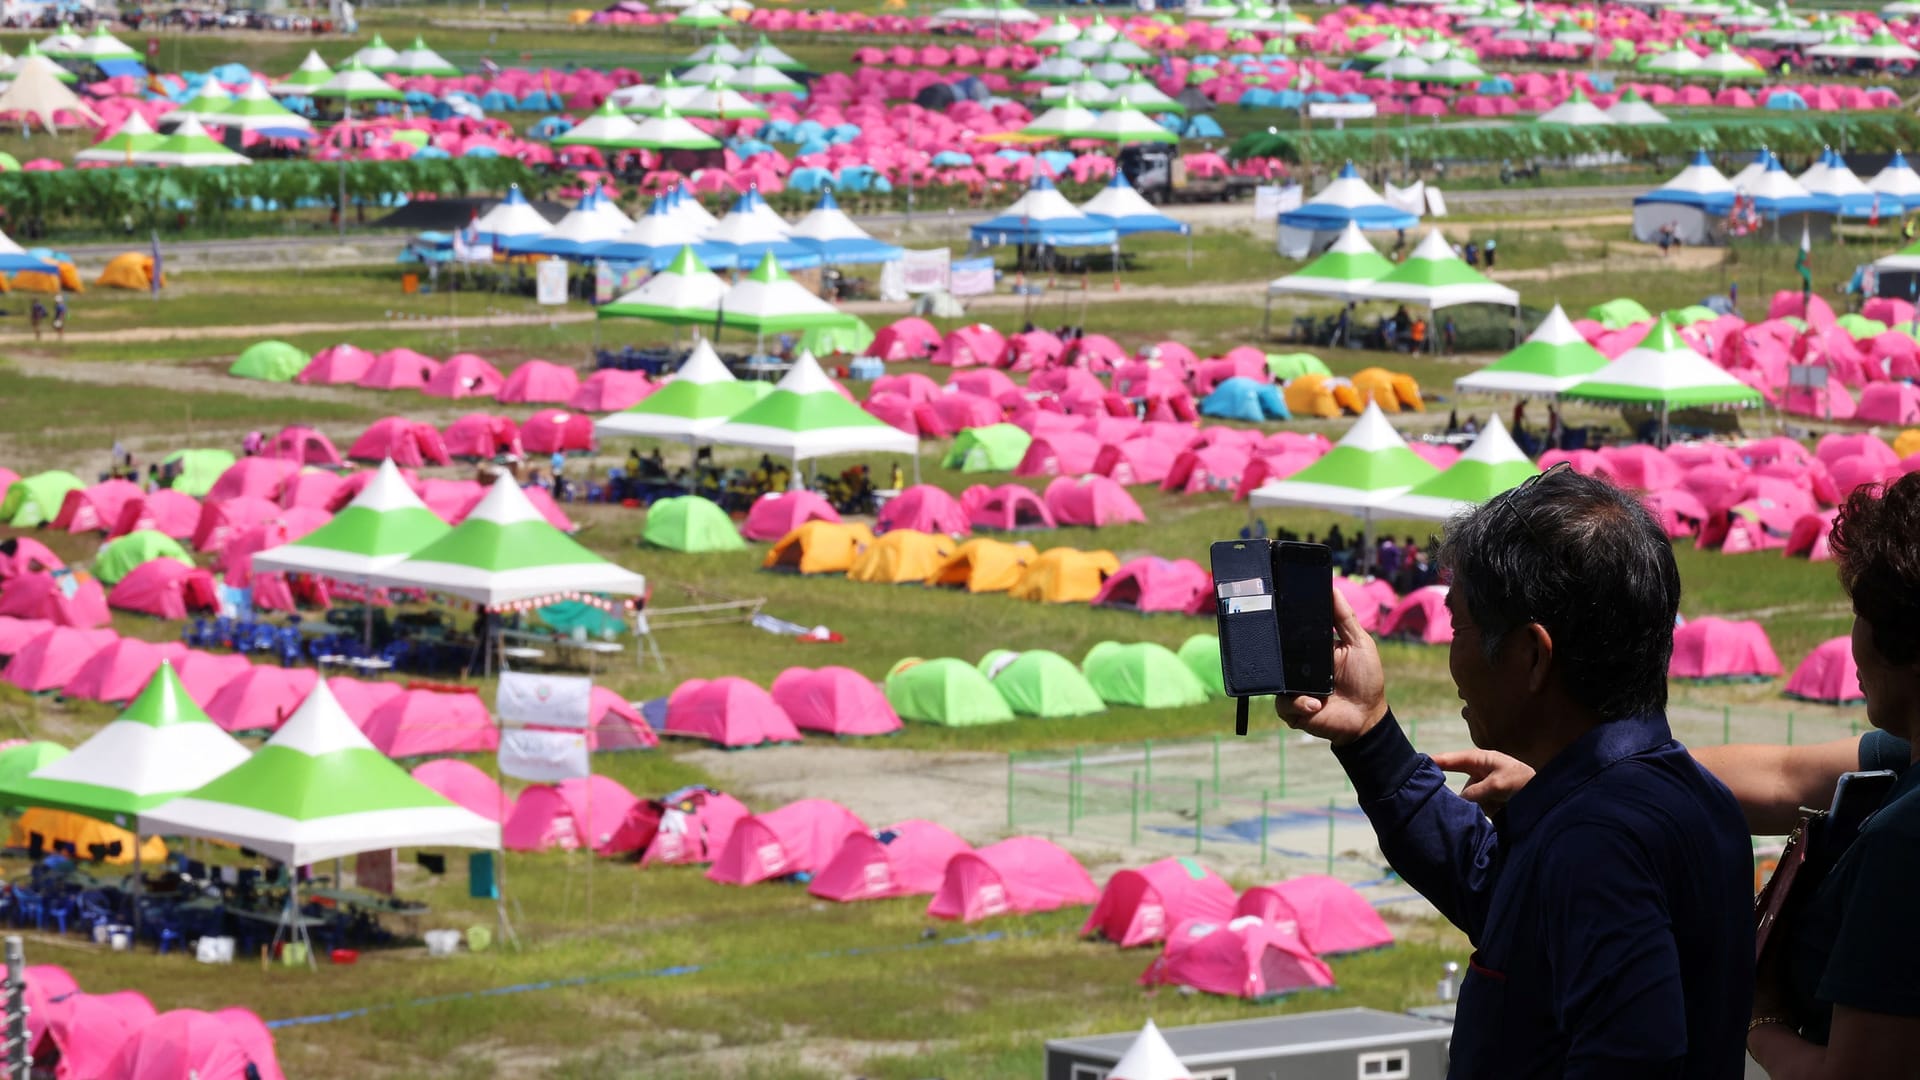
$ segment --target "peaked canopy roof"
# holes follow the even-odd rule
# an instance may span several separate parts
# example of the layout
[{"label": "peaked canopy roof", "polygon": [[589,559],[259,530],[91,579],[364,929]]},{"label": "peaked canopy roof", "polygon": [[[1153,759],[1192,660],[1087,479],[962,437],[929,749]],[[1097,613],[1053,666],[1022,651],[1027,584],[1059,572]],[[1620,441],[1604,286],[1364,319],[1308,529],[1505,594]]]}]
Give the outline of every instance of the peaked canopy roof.
[{"label": "peaked canopy roof", "polygon": [[1189,226],[1162,213],[1133,188],[1122,171],[1116,169],[1110,183],[1079,208],[1090,219],[1110,225],[1122,236],[1145,232],[1171,232],[1185,235],[1190,232]]},{"label": "peaked canopy roof", "polygon": [[848,399],[822,369],[810,352],[803,352],[793,367],[767,396],[730,419],[701,434],[701,441],[751,448],[796,459],[869,451],[916,453],[918,439],[878,419]]},{"label": "peaked canopy roof", "polygon": [[334,71],[315,50],[310,50],[299,66],[285,78],[273,84],[269,89],[276,94],[303,94],[315,87],[324,85],[335,75]]},{"label": "peaked canopy roof", "polygon": [[1665,184],[1634,199],[1635,204],[1652,203],[1697,206],[1721,211],[1732,204],[1736,187],[1711,161],[1705,150],[1698,150],[1689,165]]},{"label": "peaked canopy roof", "polygon": [[1333,182],[1296,210],[1280,215],[1282,226],[1319,231],[1338,231],[1351,223],[1368,230],[1405,229],[1418,224],[1418,216],[1390,206],[1365,183],[1352,163],[1348,161]]},{"label": "peaked canopy roof", "polygon": [[55,808],[105,820],[126,828],[137,828],[142,813],[220,776],[248,759],[248,750],[213,722],[190,697],[170,661],[162,661],[147,685],[122,713],[63,758],[44,765],[23,779],[0,786],[0,792],[14,804]]},{"label": "peaked canopy roof", "polygon": [[447,534],[451,528],[428,508],[410,488],[391,459],[382,461],[373,479],[330,521],[293,543],[261,551],[252,556],[254,570],[302,572],[347,579],[368,575],[397,563]]},{"label": "peaked canopy roof", "polygon": [[1422,519],[1444,520],[1483,502],[1519,484],[1539,471],[1514,442],[1498,416],[1493,414],[1472,445],[1448,468],[1386,504],[1386,512]]},{"label": "peaked canopy roof", "polygon": [[505,198],[475,220],[473,226],[480,239],[489,243],[504,239],[544,235],[553,225],[527,200],[517,184],[511,186]]},{"label": "peaked canopy roof", "polygon": [[323,680],[316,680],[313,691],[287,721],[250,759],[189,793],[160,805],[143,817],[143,827],[157,834],[207,837],[245,846],[294,867],[370,851],[403,847],[499,848],[499,826],[431,791],[373,746],[348,717]]},{"label": "peaked canopy roof", "polygon": [[828,262],[840,264],[878,263],[896,261],[904,256],[904,248],[875,239],[840,209],[829,189],[823,192],[815,208],[790,229],[790,237],[794,243],[813,252]]},{"label": "peaked canopy roof", "polygon": [[1438,230],[1433,228],[1399,266],[1367,286],[1368,295],[1378,298],[1418,303],[1434,309],[1469,303],[1489,303],[1518,307],[1519,299],[1515,290],[1491,281],[1456,255]]},{"label": "peaked canopy roof", "polygon": [[765,382],[740,382],[729,372],[707,340],[697,342],[687,360],[656,391],[625,411],[601,419],[595,424],[596,434],[605,435],[687,438],[716,427],[772,391]]},{"label": "peaked canopy roof", "polygon": [[762,333],[848,325],[854,318],[793,280],[782,268],[777,258],[769,252],[752,271],[734,284],[721,300],[720,317],[722,324]]},{"label": "peaked canopy roof", "polygon": [[651,277],[638,288],[599,308],[596,315],[601,318],[627,317],[674,324],[709,324],[717,318],[721,301],[728,291],[727,284],[710,271],[690,246],[682,249],[669,266]]},{"label": "peaked canopy roof", "polygon": [[1319,257],[1293,273],[1271,281],[1268,287],[1269,294],[1286,293],[1304,293],[1329,296],[1347,300],[1360,300],[1372,297],[1367,287],[1375,280],[1392,272],[1396,264],[1377,252],[1365,238],[1357,222],[1349,221],[1336,241]]},{"label": "peaked canopy roof", "polygon": [[1249,499],[1253,506],[1299,506],[1362,513],[1377,509],[1439,472],[1433,466],[1412,452],[1375,403],[1369,400],[1366,410],[1335,446],[1313,464],[1290,477],[1254,490]]},{"label": "peaked canopy roof", "polygon": [[1111,1080],[1190,1080],[1192,1073],[1183,1065],[1153,1021],[1149,1018],[1141,1031],[1108,1074]]},{"label": "peaked canopy roof", "polygon": [[1760,393],[1706,359],[1686,344],[1676,332],[1668,316],[1663,314],[1642,342],[1586,379],[1562,392],[1566,398],[1676,408],[1704,406],[1745,407],[1763,404]]},{"label": "peaked canopy roof", "polygon": [[1568,318],[1560,304],[1556,305],[1525,342],[1490,365],[1455,381],[1456,392],[1473,392],[1552,397],[1589,377],[1606,366],[1607,358],[1587,343]]},{"label": "peaked canopy roof", "polygon": [[647,588],[644,577],[597,556],[548,522],[510,477],[504,475],[493,483],[483,498],[462,523],[402,561],[367,576],[371,584],[419,588],[452,595],[486,607],[572,592],[643,596]]},{"label": "peaked canopy roof", "polygon": [[1043,175],[1036,177],[1029,190],[998,215],[970,228],[974,242],[990,244],[1018,243],[1072,246],[1111,245],[1117,241],[1117,233],[1111,226],[1092,220],[1063,196],[1050,180]]},{"label": "peaked canopy roof", "polygon": [[53,61],[43,56],[24,55],[12,65],[11,82],[0,95],[0,113],[13,113],[36,118],[50,132],[56,131],[55,114],[62,111],[91,119],[96,125],[104,123],[96,112],[63,83],[59,76],[62,72]]}]

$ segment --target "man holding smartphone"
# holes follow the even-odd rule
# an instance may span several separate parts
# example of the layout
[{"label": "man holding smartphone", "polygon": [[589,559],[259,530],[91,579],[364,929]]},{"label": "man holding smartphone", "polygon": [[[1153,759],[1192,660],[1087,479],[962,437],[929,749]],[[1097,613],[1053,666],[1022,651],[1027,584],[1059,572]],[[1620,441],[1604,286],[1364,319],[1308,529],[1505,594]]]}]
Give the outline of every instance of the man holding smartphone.
[{"label": "man holding smartphone", "polygon": [[1329,697],[1282,697],[1275,707],[1285,723],[1331,741],[1394,869],[1470,937],[1476,949],[1457,1005],[1451,1077],[1511,1080],[1531,1077],[1734,1078],[1742,1075],[1753,958],[1751,851],[1738,805],[1672,736],[1665,717],[1667,672],[1680,587],[1669,541],[1639,502],[1603,481],[1556,468],[1452,521],[1441,555],[1454,631],[1449,661],[1473,743],[1527,763],[1537,774],[1492,819],[1447,788],[1440,767],[1412,747],[1391,716],[1379,654],[1342,597],[1334,595],[1335,681]]}]

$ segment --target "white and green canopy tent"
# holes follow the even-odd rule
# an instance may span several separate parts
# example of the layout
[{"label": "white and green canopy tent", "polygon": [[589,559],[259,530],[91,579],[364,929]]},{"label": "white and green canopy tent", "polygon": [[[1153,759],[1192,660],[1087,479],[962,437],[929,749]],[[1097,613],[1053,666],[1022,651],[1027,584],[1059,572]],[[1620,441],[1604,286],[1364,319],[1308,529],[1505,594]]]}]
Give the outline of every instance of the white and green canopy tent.
[{"label": "white and green canopy tent", "polygon": [[1122,145],[1145,143],[1178,143],[1179,136],[1160,125],[1130,102],[1123,99],[1104,110],[1084,137]]},{"label": "white and green canopy tent", "polygon": [[140,60],[140,54],[110,33],[105,22],[96,24],[92,32],[82,40],[71,58],[91,62],[118,60]]},{"label": "white and green canopy tent", "polygon": [[[373,851],[410,847],[500,848],[500,826],[445,798],[416,780],[368,742],[320,679],[305,700],[257,753],[224,774],[141,815],[143,826],[155,834],[203,837],[240,845],[294,868]],[[299,911],[298,878],[288,896],[288,912]],[[307,934],[297,920],[285,920],[293,925],[292,938],[304,941]]]},{"label": "white and green canopy tent", "polygon": [[393,64],[398,58],[398,52],[386,44],[380,35],[376,34],[369,43],[349,56],[345,66],[358,66],[370,69],[384,68]]},{"label": "white and green canopy tent", "polygon": [[1269,296],[1291,293],[1301,293],[1354,301],[1372,298],[1367,290],[1371,283],[1393,272],[1397,265],[1378,253],[1365,238],[1357,223],[1350,220],[1334,243],[1317,258],[1293,273],[1273,280],[1268,287]]},{"label": "white and green canopy tent", "polygon": [[772,392],[768,383],[737,381],[705,339],[697,342],[687,360],[653,393],[627,410],[604,417],[594,425],[597,436],[631,436],[696,440],[697,435],[720,425]]},{"label": "white and green canopy tent", "polygon": [[357,62],[351,62],[338,71],[327,82],[307,91],[308,97],[339,100],[349,104],[362,101],[404,101],[404,94],[365,66]]},{"label": "white and green canopy tent", "polygon": [[178,108],[161,117],[162,124],[183,121],[191,117],[210,117],[222,110],[232,101],[233,95],[217,82],[208,80],[194,96],[181,104]]},{"label": "white and green canopy tent", "polygon": [[757,60],[737,70],[726,81],[727,87],[746,93],[792,93],[804,90],[803,85],[771,63]]},{"label": "white and green canopy tent", "polygon": [[787,71],[806,70],[806,65],[771,43],[765,33],[759,35],[754,45],[746,51],[745,58],[749,63],[763,63]]},{"label": "white and green canopy tent", "polygon": [[385,69],[393,73],[411,77],[426,76],[456,78],[462,74],[459,68],[448,61],[426,45],[421,37],[417,36],[410,47],[399,52],[392,64]]},{"label": "white and green canopy tent", "polygon": [[336,73],[315,50],[310,50],[306,57],[296,69],[285,78],[271,85],[271,92],[278,95],[305,95],[330,81]]},{"label": "white and green canopy tent", "polygon": [[114,133],[101,141],[75,154],[76,162],[106,162],[112,164],[126,164],[137,160],[137,153],[155,148],[165,138],[156,132],[140,113],[133,111]]},{"label": "white and green canopy tent", "polygon": [[670,105],[662,105],[656,114],[639,123],[630,140],[632,146],[654,150],[677,149],[699,150],[720,148],[721,142],[682,116]]},{"label": "white and green canopy tent", "polygon": [[1411,451],[1377,405],[1370,400],[1360,417],[1327,454],[1291,477],[1257,488],[1249,497],[1249,508],[1276,506],[1306,507],[1352,514],[1362,518],[1366,531],[1364,551],[1371,557],[1374,518],[1393,500],[1405,494],[1413,487],[1438,475],[1438,469]]},{"label": "white and green canopy tent", "polygon": [[158,143],[146,150],[135,152],[133,158],[136,163],[191,167],[249,165],[252,161],[244,155],[231,150],[208,134],[197,118],[190,116]]},{"label": "white and green canopy tent", "polygon": [[1651,409],[1658,412],[1660,439],[1664,443],[1672,408],[1734,409],[1761,406],[1765,401],[1760,393],[1703,357],[1682,340],[1664,313],[1640,343],[1583,381],[1561,392],[1564,398]]},{"label": "white and green canopy tent", "polygon": [[1022,136],[1071,139],[1089,137],[1098,120],[1098,116],[1081,105],[1075,97],[1068,95],[1062,102],[1049,108],[1020,130]]},{"label": "white and green canopy tent", "polygon": [[1472,303],[1494,304],[1518,309],[1519,297],[1515,290],[1493,282],[1455,254],[1440,231],[1433,228],[1399,266],[1366,286],[1366,294],[1372,298],[1413,303],[1433,309]]},{"label": "white and green canopy tent", "polygon": [[668,267],[650,277],[640,287],[597,309],[597,318],[636,318],[677,325],[705,324],[714,322],[719,316],[721,302],[728,292],[727,284],[706,267],[691,247],[685,247]]},{"label": "white and green canopy tent", "polygon": [[271,137],[299,137],[301,133],[312,134],[312,122],[281,105],[261,82],[256,79],[224,105],[210,113],[201,113],[201,121],[224,126],[236,126],[245,130],[260,132]]},{"label": "white and green canopy tent", "polygon": [[391,459],[384,460],[371,481],[327,523],[292,543],[256,552],[252,564],[256,572],[278,571],[310,574],[364,585],[376,573],[398,563],[447,534],[451,527],[426,507],[409,486]]},{"label": "white and green canopy tent", "polygon": [[732,44],[724,32],[717,32],[709,44],[697,48],[685,57],[687,63],[695,65],[710,62],[715,62],[733,65],[744,63],[747,59],[746,52]]},{"label": "white and green canopy tent", "polygon": [[49,807],[105,821],[140,835],[154,832],[141,826],[143,814],[232,770],[250,757],[246,748],[212,721],[190,697],[169,661],[163,661],[146,686],[121,714],[63,758],[44,765],[27,776],[0,786],[0,794],[12,805]]},{"label": "white and green canopy tent", "polygon": [[753,270],[736,282],[721,299],[719,318],[721,325],[752,331],[757,335],[847,325],[855,318],[793,280],[781,267],[777,258],[768,252]]},{"label": "white and green canopy tent", "polygon": [[61,21],[55,33],[37,43],[37,48],[47,56],[59,59],[70,59],[77,58],[84,43],[84,39],[69,22]]},{"label": "white and green canopy tent", "polygon": [[1557,304],[1524,343],[1479,371],[1455,379],[1455,392],[1551,398],[1588,378],[1608,364],[1606,357],[1587,343],[1570,321],[1561,306]]},{"label": "white and green canopy tent", "polygon": [[1516,445],[1497,415],[1493,415],[1469,448],[1449,467],[1386,504],[1385,513],[1392,515],[1420,519],[1445,520],[1482,503],[1538,474],[1539,470]]},{"label": "white and green canopy tent", "polygon": [[688,100],[679,110],[687,116],[711,119],[735,120],[742,119],[766,119],[769,115],[767,110],[716,78]]},{"label": "white and green canopy tent", "polygon": [[547,521],[509,475],[496,480],[468,517],[440,538],[403,560],[369,575],[370,584],[392,587],[410,587],[453,596],[488,609],[534,600],[586,593],[639,597],[646,593],[645,577],[596,555]]},{"label": "white and green canopy tent", "polygon": [[609,97],[602,105],[579,124],[552,140],[556,146],[570,146],[579,145],[607,149],[638,148],[641,136],[641,125],[628,118]]},{"label": "white and green canopy tent", "polygon": [[869,452],[899,453],[915,456],[916,483],[918,470],[918,438],[878,419],[847,398],[809,352],[802,352],[795,364],[768,395],[736,415],[699,435],[700,442],[754,449],[793,460],[795,483],[799,483],[799,461],[823,456]]}]

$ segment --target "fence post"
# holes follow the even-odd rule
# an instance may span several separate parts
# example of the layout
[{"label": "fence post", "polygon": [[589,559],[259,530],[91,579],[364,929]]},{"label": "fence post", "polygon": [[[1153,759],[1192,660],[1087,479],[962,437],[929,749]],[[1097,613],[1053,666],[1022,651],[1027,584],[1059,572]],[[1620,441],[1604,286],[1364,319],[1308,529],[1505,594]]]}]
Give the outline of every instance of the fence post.
[{"label": "fence post", "polygon": [[1723,706],[1723,745],[1731,744],[1730,725],[1730,706]]},{"label": "fence post", "polygon": [[1140,793],[1140,772],[1137,770],[1132,773],[1131,796],[1130,802],[1131,806],[1130,841],[1131,845],[1137,847],[1139,843]]},{"label": "fence post", "polygon": [[1267,863],[1269,856],[1268,833],[1268,792],[1263,790],[1261,796],[1260,839],[1260,865],[1264,867]]},{"label": "fence post", "polygon": [[1287,729],[1283,728],[1276,733],[1278,748],[1279,774],[1278,781],[1278,794],[1280,798],[1285,799],[1287,795]]},{"label": "fence post", "polygon": [[1152,763],[1153,739],[1146,739],[1144,746],[1144,773],[1146,807],[1150,812],[1153,808],[1153,772]]},{"label": "fence post", "polygon": [[1221,736],[1216,732],[1213,736],[1212,761],[1212,790],[1214,797],[1213,805],[1218,806],[1219,802],[1221,767],[1220,755],[1221,751]]},{"label": "fence post", "polygon": [[1201,854],[1202,849],[1204,820],[1203,815],[1203,791],[1204,781],[1195,779],[1194,787],[1195,855]]},{"label": "fence post", "polygon": [[1334,816],[1336,805],[1335,800],[1329,799],[1327,808],[1328,842],[1326,864],[1326,872],[1328,876],[1332,876],[1334,868],[1335,836],[1335,820]]}]

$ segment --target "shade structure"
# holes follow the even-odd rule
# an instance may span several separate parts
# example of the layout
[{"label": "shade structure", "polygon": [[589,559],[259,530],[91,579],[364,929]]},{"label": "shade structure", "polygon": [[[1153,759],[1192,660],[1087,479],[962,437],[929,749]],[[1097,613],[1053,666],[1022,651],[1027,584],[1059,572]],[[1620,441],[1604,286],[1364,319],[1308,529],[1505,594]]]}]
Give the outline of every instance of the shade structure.
[{"label": "shade structure", "polygon": [[1111,245],[1117,241],[1118,235],[1113,227],[1093,220],[1068,201],[1045,176],[1037,176],[1028,192],[998,215],[971,227],[970,234],[976,244],[1037,244],[1057,247]]},{"label": "shade structure", "polygon": [[1296,210],[1281,214],[1280,223],[1284,226],[1299,229],[1329,232],[1343,230],[1350,222],[1365,230],[1404,229],[1418,224],[1417,216],[1389,205],[1365,183],[1352,163],[1348,161],[1333,182]]},{"label": "shade structure", "polygon": [[47,807],[94,817],[124,828],[139,829],[142,813],[217,778],[249,759],[248,750],[215,724],[190,697],[170,662],[163,661],[142,691],[121,714],[64,757],[44,765],[23,779],[0,783],[0,796],[13,805]]},{"label": "shade structure", "polygon": [[750,119],[765,119],[769,115],[766,109],[746,97],[738,91],[730,88],[717,76],[688,100],[679,110],[686,116],[699,118],[727,120]]},{"label": "shade structure", "polygon": [[656,115],[640,123],[637,130],[631,137],[631,146],[660,150],[676,149],[693,150],[716,149],[721,146],[720,141],[698,128],[670,106],[663,106]]},{"label": "shade structure", "polygon": [[1563,103],[1540,114],[1536,122],[1546,124],[1562,124],[1572,126],[1605,126],[1615,123],[1613,117],[1593,104],[1583,91],[1576,88]]},{"label": "shade structure", "polygon": [[1375,402],[1369,401],[1364,412],[1334,447],[1313,464],[1285,479],[1256,489],[1249,497],[1251,506],[1301,506],[1362,514],[1375,510],[1439,473],[1437,469],[1409,449]]},{"label": "shade structure", "polygon": [[728,285],[710,270],[691,247],[684,247],[666,269],[652,276],[638,288],[599,308],[598,318],[637,318],[672,324],[711,324],[718,316],[722,299],[728,292]]},{"label": "shade structure", "polygon": [[704,235],[706,245],[730,255],[735,266],[744,267],[760,264],[769,256],[777,256],[782,261],[797,268],[817,266],[821,257],[791,240],[786,222],[767,205],[756,189],[750,189],[740,195],[729,212]]},{"label": "shade structure", "polygon": [[798,460],[845,453],[868,452],[917,453],[918,438],[884,423],[846,398],[809,353],[802,353],[795,365],[769,395],[728,420],[699,434],[700,441],[759,450]]},{"label": "shade structure", "polygon": [[1062,102],[1050,108],[1019,130],[1021,135],[1048,138],[1070,139],[1089,138],[1099,119],[1095,113],[1083,107],[1075,97],[1069,94]]},{"label": "shade structure", "polygon": [[1735,183],[1751,200],[1755,211],[1766,217],[1808,213],[1832,214],[1838,212],[1838,207],[1833,201],[1810,192],[1785,170],[1778,157],[1770,151],[1763,150],[1757,173],[1745,169]]},{"label": "shade structure", "polygon": [[325,83],[307,90],[306,94],[313,98],[337,100],[349,103],[364,101],[404,101],[404,94],[392,86],[362,63],[351,61]]},{"label": "shade structure", "polygon": [[478,505],[447,534],[403,560],[369,575],[370,584],[419,588],[454,596],[488,608],[516,602],[575,593],[594,593],[636,597],[646,595],[646,578],[595,555],[545,519],[509,475],[496,479]]},{"label": "shade structure", "polygon": [[724,81],[727,87],[746,93],[763,94],[782,93],[797,93],[804,89],[802,84],[773,65],[763,61],[753,61],[738,69]]},{"label": "shade structure", "polygon": [[555,146],[587,146],[605,149],[617,149],[637,148],[639,144],[634,141],[640,134],[640,125],[629,119],[610,98],[582,122],[553,140]]},{"label": "shade structure", "polygon": [[[1855,175],[1841,155],[1830,147],[1825,149],[1817,161],[1797,179],[1810,194],[1828,201],[1835,212],[1847,217],[1877,217],[1882,211],[1883,199]],[[1891,211],[1896,204],[1889,203],[1884,209]]]},{"label": "shade structure", "polygon": [[384,68],[392,65],[398,59],[398,52],[386,44],[381,36],[376,33],[369,43],[349,56],[345,66],[356,65],[367,68]]},{"label": "shade structure", "polygon": [[[1697,151],[1688,166],[1665,184],[1635,198],[1635,235],[1644,241],[1654,239],[1658,229],[1669,224],[1689,225],[1677,237],[1688,244],[1702,242],[1708,238],[1708,222],[1703,218],[1723,216],[1735,200],[1737,186],[1714,166],[1705,151]],[[1703,220],[1695,222],[1684,222],[1676,218],[1669,207],[1685,207]]]},{"label": "shade structure", "polygon": [[597,421],[594,430],[601,436],[637,436],[688,439],[719,425],[771,392],[767,383],[739,381],[728,371],[710,345],[704,340],[697,343],[687,360],[660,388],[632,407]]},{"label": "shade structure", "polygon": [[721,301],[720,322],[724,325],[763,334],[849,324],[853,318],[795,281],[783,270],[778,259],[769,252],[753,270],[734,284]]},{"label": "shade structure", "polygon": [[744,58],[748,63],[766,64],[782,70],[806,70],[806,64],[796,59],[773,44],[765,34],[760,34],[754,45],[745,51]]},{"label": "shade structure", "polygon": [[792,242],[816,255],[829,264],[844,265],[893,262],[904,257],[904,248],[875,239],[840,209],[829,189],[823,193],[815,207],[788,231]]},{"label": "shade structure", "polygon": [[472,227],[482,242],[492,244],[509,239],[543,235],[554,225],[528,202],[518,185],[511,185],[505,198],[474,220]]},{"label": "shade structure", "polygon": [[222,106],[201,115],[202,121],[228,127],[237,127],[269,137],[282,138],[310,138],[313,130],[311,121],[281,105],[258,79],[253,79],[239,94],[234,96]]},{"label": "shade structure", "polygon": [[1767,72],[1751,59],[1733,51],[1729,45],[1722,43],[1706,56],[1700,59],[1698,65],[1687,73],[1697,78],[1721,81],[1737,81],[1758,80],[1766,78]]},{"label": "shade structure", "polygon": [[1120,236],[1149,232],[1170,232],[1185,235],[1190,233],[1189,226],[1162,213],[1133,188],[1122,171],[1116,170],[1109,184],[1080,207],[1081,212],[1094,222],[1109,225]]},{"label": "shade structure", "polygon": [[276,571],[314,574],[355,581],[393,565],[444,536],[451,528],[419,499],[390,458],[382,461],[372,480],[327,523],[293,543],[260,551],[251,556],[255,573]]},{"label": "shade structure", "polygon": [[1670,122],[1667,116],[1645,101],[1633,88],[1629,87],[1604,112],[1615,124],[1662,124]]},{"label": "shade structure", "polygon": [[623,261],[647,262],[656,271],[671,265],[684,249],[690,251],[707,265],[731,269],[735,264],[735,254],[705,242],[702,230],[688,217],[673,213],[670,198],[664,195],[654,199],[646,213],[640,215],[631,227],[616,238],[591,246],[594,257]]},{"label": "shade structure", "polygon": [[1697,407],[1751,407],[1764,403],[1759,392],[1710,362],[1686,344],[1677,333],[1667,315],[1662,315],[1641,343],[1583,381],[1563,391],[1565,397],[1581,400],[1658,407],[1662,409]]},{"label": "shade structure", "polygon": [[1865,182],[1869,190],[1898,199],[1902,206],[1909,209],[1920,205],[1920,175],[1909,164],[1903,153],[1897,150],[1884,168]]},{"label": "shade structure", "polygon": [[36,118],[49,131],[56,131],[55,116],[59,111],[90,119],[96,124],[104,123],[97,113],[64,84],[63,75],[68,81],[72,78],[46,57],[37,55],[23,55],[12,67],[8,75],[12,81],[0,95],[0,113],[9,113]]},{"label": "shade structure", "polygon": [[161,835],[201,836],[245,846],[293,867],[370,851],[404,847],[499,848],[500,826],[456,805],[416,780],[374,747],[356,727],[321,680],[277,732],[247,761],[191,792],[143,813],[142,826]]},{"label": "shade structure", "polygon": [[177,122],[209,115],[223,108],[233,100],[232,94],[218,82],[208,81],[200,87],[196,93],[162,119]]},{"label": "shade structure", "polygon": [[310,50],[299,66],[285,78],[271,85],[269,89],[272,93],[280,95],[307,95],[313,89],[326,84],[336,73],[315,50]]},{"label": "shade structure", "polygon": [[1358,222],[1348,221],[1338,239],[1323,254],[1294,273],[1272,280],[1268,286],[1268,294],[1301,293],[1327,296],[1351,301],[1371,298],[1368,289],[1372,282],[1394,271],[1397,265],[1378,253],[1365,238]]},{"label": "shade structure", "polygon": [[196,117],[189,117],[158,143],[147,150],[134,153],[136,163],[164,165],[179,167],[204,167],[246,165],[251,164],[251,159],[229,149],[209,135]]},{"label": "shade structure", "polygon": [[1156,122],[1129,101],[1121,100],[1105,110],[1085,137],[1119,145],[1146,143],[1178,143],[1179,136]]},{"label": "shade structure", "polygon": [[1455,391],[1551,397],[1588,378],[1606,366],[1608,360],[1581,336],[1557,303],[1543,321],[1521,345],[1481,370],[1455,380]]},{"label": "shade structure", "polygon": [[416,36],[412,44],[399,52],[393,61],[382,69],[393,73],[413,77],[425,77],[458,78],[461,74],[460,69],[429,48],[421,37]]},{"label": "shade structure", "polygon": [[1458,513],[1476,506],[1538,474],[1539,470],[1516,445],[1497,415],[1493,415],[1469,449],[1446,469],[1385,504],[1384,510],[1392,515],[1431,520],[1445,520]]},{"label": "shade structure", "polygon": [[75,154],[75,162],[103,162],[111,164],[125,164],[135,159],[132,155],[155,147],[165,138],[156,132],[142,114],[134,112],[108,137]]},{"label": "shade structure", "polygon": [[1487,303],[1518,307],[1519,299],[1515,290],[1491,281],[1455,254],[1438,229],[1430,231],[1401,264],[1366,287],[1366,295],[1376,298],[1416,303],[1434,309],[1470,303]]},{"label": "shade structure", "polygon": [[512,255],[548,255],[574,259],[591,259],[599,246],[615,240],[632,225],[616,210],[609,216],[604,205],[610,200],[596,187],[582,197],[575,207],[548,231],[537,237],[514,237],[497,239],[496,246]]}]

